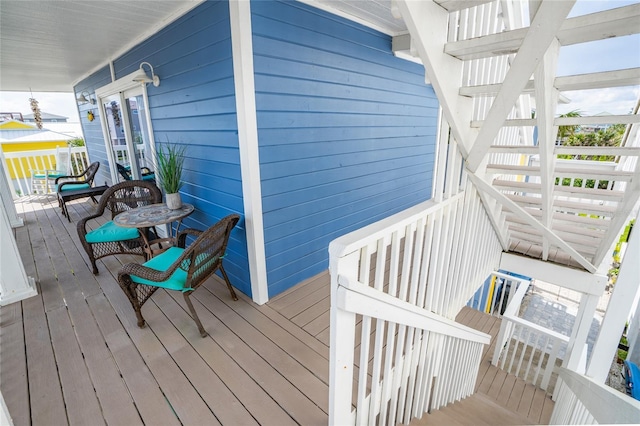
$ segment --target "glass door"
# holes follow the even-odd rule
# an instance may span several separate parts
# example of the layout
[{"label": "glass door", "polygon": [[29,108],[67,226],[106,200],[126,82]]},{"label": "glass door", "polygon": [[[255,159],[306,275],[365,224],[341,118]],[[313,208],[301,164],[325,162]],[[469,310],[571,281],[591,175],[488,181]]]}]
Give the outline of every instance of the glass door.
[{"label": "glass door", "polygon": [[122,87],[121,83],[116,90],[109,90],[109,85],[96,91],[99,96],[102,111],[101,119],[112,179],[114,183],[125,180],[138,179],[155,181],[155,153],[146,103],[145,89],[142,85],[133,83],[128,87]]}]

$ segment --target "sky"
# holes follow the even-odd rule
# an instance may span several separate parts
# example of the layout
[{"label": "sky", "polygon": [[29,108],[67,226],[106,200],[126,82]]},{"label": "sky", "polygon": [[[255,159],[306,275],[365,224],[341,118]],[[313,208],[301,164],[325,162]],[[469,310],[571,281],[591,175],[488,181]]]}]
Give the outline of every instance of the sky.
[{"label": "sky", "polygon": [[[562,76],[604,71],[616,68],[631,68],[640,67],[640,35],[633,35],[588,43],[562,47],[558,59],[558,75]],[[640,86],[626,87],[583,91],[563,92],[572,102],[558,105],[557,114],[578,110],[584,115],[593,115],[604,112],[615,114],[628,114],[634,106],[640,94]],[[32,95],[38,100],[41,111],[68,117],[70,122],[80,122],[73,93],[34,92],[33,94],[21,92],[0,92],[0,112],[21,112],[26,115],[31,113],[29,99]],[[606,0],[578,0],[569,15],[571,17],[619,7],[639,2],[638,0],[630,1]]]}]

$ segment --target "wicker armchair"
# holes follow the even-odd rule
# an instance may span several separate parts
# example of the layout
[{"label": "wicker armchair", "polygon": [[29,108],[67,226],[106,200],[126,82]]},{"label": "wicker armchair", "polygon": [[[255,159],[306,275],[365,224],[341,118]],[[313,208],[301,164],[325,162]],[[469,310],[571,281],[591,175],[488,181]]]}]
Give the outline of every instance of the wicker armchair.
[{"label": "wicker armchair", "polygon": [[96,174],[99,168],[100,164],[99,162],[94,162],[89,165],[89,167],[79,175],[72,175],[60,176],[55,179],[55,186],[56,192],[75,189],[89,188],[93,183]]},{"label": "wicker armchair", "polygon": [[[143,264],[130,263],[123,266],[118,275],[119,284],[131,302],[137,318],[139,327],[144,327],[145,321],[141,312],[142,306],[158,288],[181,291],[202,337],[206,337],[207,333],[204,329],[191,301],[189,296],[216,271],[220,270],[233,299],[238,300],[223,266],[223,260],[230,235],[233,228],[241,218],[235,213],[226,217],[205,231],[186,229],[177,236],[177,247],[173,247]],[[186,237],[190,235],[197,237],[189,247],[185,248]]]},{"label": "wicker armchair", "polygon": [[110,221],[96,229],[91,231],[87,229],[87,222],[103,215],[106,209],[110,210],[112,219],[121,212],[138,207],[162,202],[162,194],[159,188],[152,182],[134,180],[118,183],[108,188],[102,196],[94,214],[84,218],[78,222],[77,228],[78,236],[90,259],[94,274],[98,274],[96,259],[115,254],[132,254],[144,256],[144,240],[138,229],[132,228],[122,228]]}]

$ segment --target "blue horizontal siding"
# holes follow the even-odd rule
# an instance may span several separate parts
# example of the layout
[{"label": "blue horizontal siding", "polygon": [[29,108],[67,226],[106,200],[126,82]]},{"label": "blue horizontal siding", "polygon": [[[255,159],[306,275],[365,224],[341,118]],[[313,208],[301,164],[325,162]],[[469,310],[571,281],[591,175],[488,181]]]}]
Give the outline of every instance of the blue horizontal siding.
[{"label": "blue horizontal siding", "polygon": [[[88,103],[83,105],[78,105],[78,109],[86,146],[90,161],[93,162],[98,161],[100,166],[94,179],[97,185],[107,184],[112,185],[110,167],[100,120],[101,110],[100,106]],[[95,97],[95,90],[111,82],[111,74],[108,66],[105,66],[80,82],[73,88],[77,98],[83,91],[89,92],[94,99]],[[92,111],[94,115],[94,120],[90,122],[87,116],[87,111]]]},{"label": "blue horizontal siding", "polygon": [[297,2],[253,1],[252,16],[255,78],[269,295],[274,295],[328,267],[328,243],[334,238],[430,198],[438,105],[433,90],[424,83],[423,67],[392,57],[390,37],[341,18]]},{"label": "blue horizontal siding", "polygon": [[[187,148],[183,172],[184,185],[181,191],[183,201],[195,205],[196,211],[184,220],[184,226],[205,229],[230,213],[243,214],[242,186],[241,181],[229,15],[228,3],[224,1],[209,1],[203,3],[113,61],[116,78],[120,78],[138,69],[141,62],[150,62],[161,81],[159,88],[148,84],[149,111],[157,147],[169,143]],[[244,293],[251,295],[246,238],[243,219],[232,232],[225,267],[234,286]],[[99,152],[97,146],[91,146],[90,152]],[[79,84],[79,88],[92,83],[88,81]],[[104,152],[104,143],[100,134],[100,142]],[[107,80],[95,87],[111,82]]]}]

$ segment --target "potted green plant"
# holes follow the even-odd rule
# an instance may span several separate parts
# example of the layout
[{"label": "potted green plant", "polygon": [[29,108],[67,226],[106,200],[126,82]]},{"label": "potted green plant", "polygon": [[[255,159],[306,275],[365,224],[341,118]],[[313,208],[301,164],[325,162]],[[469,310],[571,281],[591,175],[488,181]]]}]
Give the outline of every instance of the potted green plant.
[{"label": "potted green plant", "polygon": [[162,188],[166,194],[166,204],[171,209],[177,209],[181,208],[182,204],[179,191],[183,184],[182,177],[182,172],[184,160],[184,155],[186,147],[182,146],[166,145],[165,149],[161,145],[158,149],[157,154],[158,177]]}]

